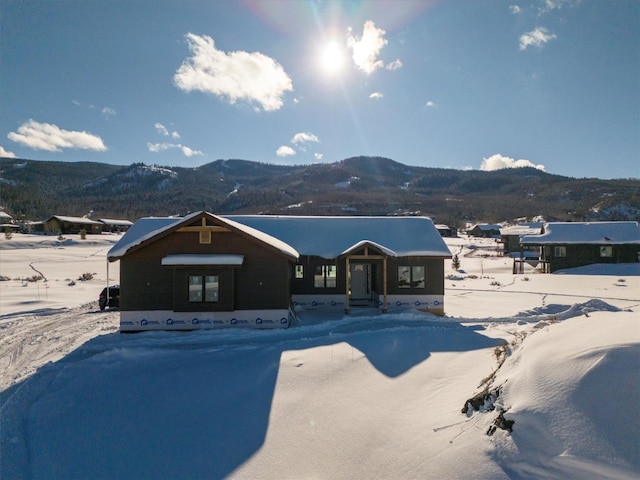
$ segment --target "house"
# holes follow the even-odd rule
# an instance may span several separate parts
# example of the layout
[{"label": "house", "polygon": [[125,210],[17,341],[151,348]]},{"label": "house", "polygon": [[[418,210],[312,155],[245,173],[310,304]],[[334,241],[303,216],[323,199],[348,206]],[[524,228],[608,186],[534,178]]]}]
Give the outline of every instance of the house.
[{"label": "house", "polygon": [[[520,240],[521,237],[527,235],[537,235],[541,233],[543,225],[543,222],[533,222],[529,223],[522,223],[512,226],[504,227],[500,228],[500,241],[503,245],[504,254],[509,254],[513,253],[518,254],[522,251]],[[534,250],[537,254],[537,250]]]},{"label": "house", "polygon": [[41,231],[50,234],[78,234],[83,231],[89,234],[100,234],[102,231],[102,222],[94,221],[84,217],[76,217],[55,215],[42,222],[31,223],[33,231]]},{"label": "house", "polygon": [[19,225],[14,222],[13,217],[4,211],[0,211],[0,227],[1,231],[5,232],[13,232],[19,230]]},{"label": "house", "polygon": [[541,254],[540,258],[543,271],[550,273],[563,269],[573,268],[598,263],[635,263],[640,261],[640,227],[638,222],[627,221],[623,222],[553,222],[545,223],[540,234],[536,235],[528,235],[521,237],[520,242],[523,248],[535,247],[540,249]]},{"label": "house", "polygon": [[494,224],[483,224],[476,224],[467,232],[469,236],[481,238],[495,238],[499,237],[500,233],[500,225]]},{"label": "house", "polygon": [[138,220],[108,253],[109,262],[120,260],[120,311],[122,331],[154,329],[195,329],[228,326],[248,326],[262,328],[288,327],[296,317],[295,310],[320,309],[349,312],[352,308],[373,307],[385,312],[391,309],[416,308],[440,314],[444,313],[444,259],[451,258],[450,252],[430,219],[425,217],[305,217],[283,216],[219,216],[206,212],[198,212],[182,218],[145,218]]},{"label": "house", "polygon": [[129,220],[109,219],[99,219],[98,221],[103,224],[102,229],[103,232],[118,233],[126,232],[130,228],[133,223]]},{"label": "house", "polygon": [[6,225],[13,224],[13,217],[7,213],[3,211],[0,211],[0,225]]},{"label": "house", "polygon": [[457,237],[457,229],[444,224],[436,224],[436,228],[441,235],[441,236],[446,237]]}]

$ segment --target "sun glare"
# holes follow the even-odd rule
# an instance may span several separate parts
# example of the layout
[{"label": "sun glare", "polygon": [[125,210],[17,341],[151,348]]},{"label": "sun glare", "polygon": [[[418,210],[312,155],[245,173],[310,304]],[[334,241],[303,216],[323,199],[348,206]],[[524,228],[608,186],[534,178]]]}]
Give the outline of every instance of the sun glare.
[{"label": "sun glare", "polygon": [[341,70],[344,64],[344,55],[343,51],[336,41],[331,41],[325,46],[321,56],[321,65],[324,70],[329,73],[334,74]]}]

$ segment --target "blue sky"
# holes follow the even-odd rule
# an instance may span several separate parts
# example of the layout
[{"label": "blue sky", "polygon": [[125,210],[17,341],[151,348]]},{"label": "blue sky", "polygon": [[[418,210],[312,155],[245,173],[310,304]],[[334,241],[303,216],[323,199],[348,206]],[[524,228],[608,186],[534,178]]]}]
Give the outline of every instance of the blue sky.
[{"label": "blue sky", "polygon": [[571,177],[640,178],[640,3],[636,0],[584,0],[508,1],[490,0],[408,1],[216,1],[170,0],[0,1],[0,156],[59,161],[91,161],[126,165],[136,162],[191,168],[220,159],[241,159],[280,164],[332,162],[359,155],[384,156],[408,165],[462,169],[495,169],[527,165]]}]

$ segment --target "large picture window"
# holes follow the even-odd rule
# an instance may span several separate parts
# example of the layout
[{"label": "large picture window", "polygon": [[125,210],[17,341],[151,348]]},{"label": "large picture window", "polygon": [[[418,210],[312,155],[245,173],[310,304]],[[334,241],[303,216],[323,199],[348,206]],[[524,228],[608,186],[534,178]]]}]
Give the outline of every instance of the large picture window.
[{"label": "large picture window", "polygon": [[425,288],[425,266],[398,266],[398,288]]},{"label": "large picture window", "polygon": [[219,279],[218,275],[189,275],[188,280],[189,298],[189,302],[192,303],[206,302],[211,303],[219,301]]},{"label": "large picture window", "polygon": [[314,288],[336,288],[337,267],[334,265],[319,265],[315,267],[314,282]]}]

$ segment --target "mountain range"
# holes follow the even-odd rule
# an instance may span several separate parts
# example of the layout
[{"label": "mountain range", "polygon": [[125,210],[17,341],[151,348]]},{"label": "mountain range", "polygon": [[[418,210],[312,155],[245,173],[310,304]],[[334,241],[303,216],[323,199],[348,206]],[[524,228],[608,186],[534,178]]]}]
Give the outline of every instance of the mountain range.
[{"label": "mountain range", "polygon": [[444,169],[404,165],[388,158],[376,157],[353,157],[336,162],[305,165],[276,165],[243,160],[217,160],[195,168],[172,167],[134,163],[127,166],[90,162],[67,162],[6,158],[0,158],[0,207],[18,220],[43,220],[53,215],[83,216],[134,220],[143,216],[183,215],[191,211],[204,210],[217,214],[347,215],[428,215],[437,222],[459,227],[467,223],[512,221],[542,217],[547,221],[640,220],[640,179],[610,179],[574,178],[550,174],[534,168],[515,168],[490,171]]}]

